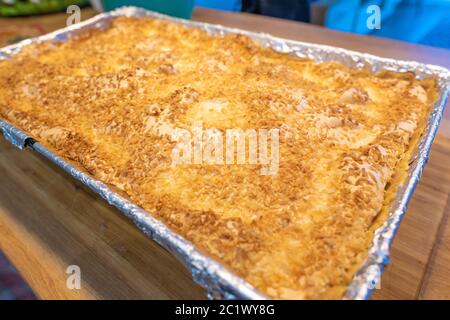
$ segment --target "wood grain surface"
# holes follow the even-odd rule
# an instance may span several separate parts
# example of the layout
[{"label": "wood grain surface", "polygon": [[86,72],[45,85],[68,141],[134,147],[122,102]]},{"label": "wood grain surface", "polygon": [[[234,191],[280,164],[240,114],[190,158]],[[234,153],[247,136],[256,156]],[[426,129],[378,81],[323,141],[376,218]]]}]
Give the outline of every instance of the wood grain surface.
[{"label": "wood grain surface", "polygon": [[[12,147],[0,136],[0,246],[41,299],[129,299],[133,298],[154,299],[205,299],[205,291],[192,282],[190,275],[179,262],[168,253],[146,237],[120,213],[59,169],[30,150],[21,151]],[[450,293],[450,116],[447,110],[422,178],[415,192],[392,248],[391,262],[382,277],[381,288],[375,291],[373,299],[450,299]],[[392,58],[415,60],[450,67],[449,51],[383,39],[331,31],[317,26],[246,14],[221,12],[198,8],[194,12],[193,19],[256,31],[266,32],[286,38],[332,45]],[[64,26],[66,17],[63,13],[23,19],[0,19],[0,26],[25,23],[42,24],[49,31]],[[66,285],[67,278],[66,269],[71,265],[81,266],[81,290],[69,290]],[[92,8],[82,11],[82,19],[94,15]]]}]

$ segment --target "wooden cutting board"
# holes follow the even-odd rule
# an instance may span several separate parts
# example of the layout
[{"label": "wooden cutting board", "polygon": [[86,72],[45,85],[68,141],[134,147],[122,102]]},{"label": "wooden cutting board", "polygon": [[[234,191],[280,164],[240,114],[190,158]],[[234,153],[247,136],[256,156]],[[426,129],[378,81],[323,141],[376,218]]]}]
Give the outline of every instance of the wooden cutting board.
[{"label": "wooden cutting board", "polygon": [[[56,167],[30,150],[21,151],[8,144],[0,134],[0,249],[5,252],[39,297],[46,299],[127,299],[136,298],[205,299],[205,291],[193,283],[190,275],[177,260],[145,236],[118,211]],[[393,245],[391,261],[382,278],[381,289],[374,291],[374,299],[450,298],[450,201],[450,117],[447,110],[447,115],[442,124],[420,183],[417,188]],[[194,19],[254,30],[264,31],[289,38],[320,43],[325,43],[386,56],[417,60],[449,66],[448,51],[386,40],[339,33],[312,26],[262,17],[197,9],[194,15]],[[81,267],[81,290],[69,290],[66,285],[67,277],[66,270],[71,264]],[[94,14],[89,11],[86,16]]]}]

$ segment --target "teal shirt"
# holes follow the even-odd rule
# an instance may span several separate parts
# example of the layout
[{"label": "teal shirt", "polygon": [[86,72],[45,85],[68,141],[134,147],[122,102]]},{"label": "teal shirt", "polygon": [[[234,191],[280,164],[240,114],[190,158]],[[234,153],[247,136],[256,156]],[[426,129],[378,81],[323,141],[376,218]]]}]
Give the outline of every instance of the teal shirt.
[{"label": "teal shirt", "polygon": [[[330,6],[325,19],[325,25],[330,28],[334,29],[362,34],[368,34],[411,42],[428,44],[446,48],[450,48],[450,0],[334,0],[330,0]],[[369,29],[366,24],[367,20],[371,14],[367,12],[368,5],[379,5],[381,12],[381,29]]]}]

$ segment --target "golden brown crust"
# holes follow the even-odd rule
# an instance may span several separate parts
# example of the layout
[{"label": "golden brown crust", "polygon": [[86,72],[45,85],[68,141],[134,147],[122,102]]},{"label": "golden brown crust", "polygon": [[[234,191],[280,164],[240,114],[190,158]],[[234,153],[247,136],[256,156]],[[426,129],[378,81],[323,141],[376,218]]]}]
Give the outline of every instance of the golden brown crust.
[{"label": "golden brown crust", "polygon": [[[92,30],[64,43],[33,44],[9,60],[0,62],[0,116],[23,129],[61,156],[75,163],[97,178],[119,189],[141,206],[265,293],[276,298],[339,298],[366,255],[372,236],[371,226],[387,200],[385,190],[410,146],[411,137],[423,127],[426,114],[437,96],[434,79],[416,80],[412,74],[396,74],[388,71],[373,75],[367,70],[354,70],[337,63],[319,63],[272,51],[241,35],[210,36],[202,31],[159,20],[120,17],[114,20],[111,27],[103,31]],[[224,130],[228,128],[280,128],[280,166],[277,176],[261,176],[258,165],[187,165],[171,166],[171,151],[174,145],[168,134],[175,127],[188,128],[199,120],[205,128]]]}]

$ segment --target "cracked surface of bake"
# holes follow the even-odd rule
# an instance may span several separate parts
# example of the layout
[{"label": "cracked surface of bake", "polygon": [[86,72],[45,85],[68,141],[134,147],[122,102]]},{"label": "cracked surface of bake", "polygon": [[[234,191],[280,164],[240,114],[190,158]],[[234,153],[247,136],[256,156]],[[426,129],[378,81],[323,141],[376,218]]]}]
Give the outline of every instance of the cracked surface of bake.
[{"label": "cracked surface of bake", "polygon": [[[355,70],[334,62],[320,63],[272,51],[241,35],[211,36],[204,32],[161,20],[119,17],[105,30],[86,31],[63,43],[32,44],[8,60],[0,61],[0,117],[22,129],[60,156],[118,190],[211,256],[269,296],[276,298],[308,299],[341,298],[354,273],[366,257],[375,226],[384,221],[391,195],[407,170],[408,154],[424,126],[427,113],[437,97],[435,79],[416,80],[412,74],[400,74],[384,71],[375,75],[366,70]],[[280,129],[280,168],[276,175],[260,175],[260,165],[171,165],[171,151],[175,144],[171,137],[173,128],[191,128],[194,122],[202,122],[203,128]]]}]

